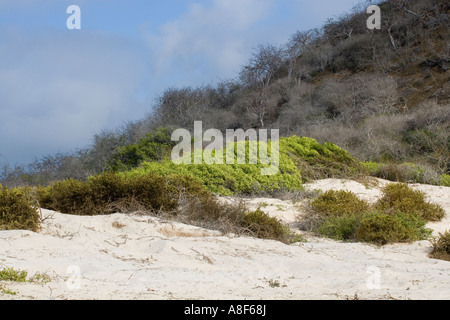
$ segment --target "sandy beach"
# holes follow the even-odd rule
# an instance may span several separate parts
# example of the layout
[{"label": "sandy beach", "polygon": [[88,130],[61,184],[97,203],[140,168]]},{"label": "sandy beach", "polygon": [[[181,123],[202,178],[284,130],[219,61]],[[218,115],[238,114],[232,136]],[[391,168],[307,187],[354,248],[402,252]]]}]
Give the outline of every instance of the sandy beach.
[{"label": "sandy beach", "polygon": [[[35,299],[43,300],[54,299],[104,299],[108,300],[123,299],[167,300],[176,299],[223,300],[248,299],[252,300],[355,299],[450,299],[450,262],[428,258],[432,245],[427,241],[378,247],[373,245],[357,243],[344,243],[318,237],[299,231],[308,241],[289,245],[274,241],[235,236],[137,214],[118,214],[90,217],[71,216],[43,209],[44,220],[41,232],[17,231],[0,231],[0,267],[27,271],[30,276],[36,273],[49,275],[49,283],[6,283],[6,287],[18,293],[14,295],[0,293],[0,299],[12,300]],[[376,183],[369,185],[350,180],[328,179],[307,184],[306,188],[324,190],[348,190],[369,201],[376,201],[381,195],[380,189],[387,181],[376,179]],[[263,198],[246,199],[250,208],[258,207],[290,224],[294,231],[299,217],[305,213],[302,204],[286,200]],[[415,189],[425,191],[429,201],[442,205],[447,215],[441,222],[427,224],[436,234],[450,229],[450,188],[425,185],[411,185]]]}]

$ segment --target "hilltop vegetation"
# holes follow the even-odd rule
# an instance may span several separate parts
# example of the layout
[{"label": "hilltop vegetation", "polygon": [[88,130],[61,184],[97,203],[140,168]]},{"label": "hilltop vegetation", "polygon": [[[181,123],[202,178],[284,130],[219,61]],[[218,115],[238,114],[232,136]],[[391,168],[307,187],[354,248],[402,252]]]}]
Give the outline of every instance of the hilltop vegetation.
[{"label": "hilltop vegetation", "polygon": [[[246,164],[237,164],[237,153],[238,143],[234,143],[234,164],[217,164],[209,165],[204,162],[198,165],[175,164],[169,159],[162,161],[153,161],[143,162],[130,171],[126,171],[124,175],[129,177],[145,175],[151,173],[155,173],[163,175],[180,174],[188,176],[201,183],[208,191],[222,195],[257,194],[264,193],[268,194],[279,191],[296,190],[301,190],[303,182],[321,178],[346,177],[353,175],[363,174],[364,170],[360,163],[346,151],[331,143],[320,144],[314,139],[293,136],[288,138],[281,138],[279,148],[279,168],[275,175],[261,175],[261,169],[269,166],[261,163],[253,164],[248,164],[249,142],[245,143],[245,147],[247,159]],[[257,142],[258,151],[262,148],[267,149],[270,157],[270,143]],[[223,158],[226,159],[226,149],[223,149]]]},{"label": "hilltop vegetation", "polygon": [[[361,2],[353,11],[335,19],[331,19],[319,29],[297,31],[283,47],[269,44],[257,46],[235,80],[225,81],[214,86],[169,88],[162,93],[152,107],[152,112],[142,120],[125,124],[120,128],[95,135],[89,147],[66,154],[49,155],[25,166],[4,167],[0,179],[4,186],[43,185],[69,178],[83,180],[109,169],[124,170],[150,160],[161,160],[172,143],[167,135],[175,128],[191,129],[194,121],[203,121],[204,127],[222,130],[258,128],[280,129],[281,136],[288,137],[294,135],[313,138],[322,144],[331,142],[346,150],[361,161],[372,163],[372,174],[384,178],[435,184],[448,184],[450,162],[449,111],[449,3],[444,0],[391,0],[379,3],[382,11],[381,30],[369,30],[366,26],[368,2]],[[417,167],[413,170],[403,163],[412,163]]]}]

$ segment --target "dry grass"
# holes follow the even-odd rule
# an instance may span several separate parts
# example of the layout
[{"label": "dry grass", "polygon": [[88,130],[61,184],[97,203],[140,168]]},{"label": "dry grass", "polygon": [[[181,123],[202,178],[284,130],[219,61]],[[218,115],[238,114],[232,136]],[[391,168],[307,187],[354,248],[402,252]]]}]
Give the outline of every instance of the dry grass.
[{"label": "dry grass", "polygon": [[446,231],[444,234],[440,233],[438,237],[431,240],[431,243],[433,247],[433,251],[430,255],[430,257],[443,260],[450,261],[450,232]]}]

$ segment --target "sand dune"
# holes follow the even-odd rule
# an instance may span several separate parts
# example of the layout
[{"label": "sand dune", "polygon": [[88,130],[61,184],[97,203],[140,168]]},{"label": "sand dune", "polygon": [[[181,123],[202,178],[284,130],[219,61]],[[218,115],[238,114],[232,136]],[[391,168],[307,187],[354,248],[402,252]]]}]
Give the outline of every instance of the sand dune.
[{"label": "sand dune", "polygon": [[[227,235],[179,223],[163,221],[150,216],[117,214],[107,216],[87,217],[71,216],[43,209],[44,220],[42,231],[36,233],[25,231],[0,231],[0,266],[28,271],[29,276],[37,272],[50,276],[51,281],[47,283],[7,283],[8,288],[17,292],[16,296],[0,293],[0,299],[213,299],[297,299],[411,299],[450,299],[450,262],[431,259],[427,256],[432,248],[428,241],[379,247],[357,243],[342,243],[305,234],[309,242],[287,245],[274,241]],[[354,181],[330,179],[318,181],[306,186],[311,189],[347,189],[373,202],[381,195],[380,189],[387,181],[377,180],[378,185],[368,186]],[[246,200],[251,207],[263,206],[263,210],[295,226],[296,218],[303,213],[300,204],[277,199],[257,198]],[[440,204],[446,211],[447,215],[442,222],[427,225],[437,233],[450,229],[450,188],[424,185],[412,186],[427,193],[430,201]]]}]

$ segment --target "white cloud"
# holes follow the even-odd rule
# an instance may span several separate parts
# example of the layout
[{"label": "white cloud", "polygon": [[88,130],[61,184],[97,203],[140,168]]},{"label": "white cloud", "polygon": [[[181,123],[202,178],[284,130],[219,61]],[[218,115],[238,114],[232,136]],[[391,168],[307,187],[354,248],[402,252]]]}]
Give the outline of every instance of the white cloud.
[{"label": "white cloud", "polygon": [[242,0],[238,1],[222,0],[215,0],[212,4],[207,6],[198,4],[191,5],[189,10],[183,16],[160,27],[157,33],[147,35],[148,43],[153,54],[153,74],[155,78],[161,79],[168,73],[176,72],[176,68],[185,74],[185,81],[200,82],[205,79],[218,78],[229,78],[235,76],[241,66],[249,56],[249,51],[258,44],[261,38],[249,37],[252,27],[257,23],[268,16],[275,0]]},{"label": "white cloud", "polygon": [[[143,102],[136,97],[138,89],[141,97],[159,95],[165,89],[172,86],[199,85],[237,76],[241,66],[247,62],[253,48],[262,43],[284,43],[295,30],[320,26],[326,17],[332,16],[331,11],[344,11],[343,2],[348,9],[350,0],[337,1],[325,0],[316,2],[304,0],[209,0],[190,4],[184,14],[152,30],[144,28],[152,23],[148,21],[135,22],[141,25],[141,38],[143,45],[123,38],[96,34],[87,28],[78,33],[65,30],[65,11],[61,10],[61,31],[50,31],[40,24],[46,15],[46,7],[49,3],[61,5],[61,0],[0,0],[0,9],[15,9],[20,23],[26,24],[18,12],[24,12],[32,16],[37,8],[39,30],[17,30],[17,23],[0,25],[0,154],[4,154],[13,162],[22,160],[28,161],[34,156],[61,151],[70,151],[88,144],[94,133],[105,128],[115,128],[124,121],[142,118],[152,103]],[[146,47],[146,55],[142,54],[141,45]],[[87,3],[87,0],[77,0],[76,3]],[[49,6],[53,11],[61,8]]]},{"label": "white cloud", "polygon": [[77,147],[82,147],[88,144],[94,133],[104,128],[115,128],[125,121],[143,118],[144,111],[133,102],[143,72],[137,55],[129,51],[127,42],[120,38],[70,33],[48,33],[44,36],[29,35],[22,32],[4,34],[0,33],[4,41],[0,42],[0,153],[5,155],[14,162],[48,153],[71,151]]},{"label": "white cloud", "polygon": [[298,30],[305,30],[315,27],[319,27],[330,17],[337,13],[347,11],[355,0],[334,1],[330,0],[315,1],[303,0],[214,0],[205,4],[191,4],[185,14],[161,26],[156,30],[150,30],[142,31],[148,45],[151,58],[149,65],[153,78],[152,87],[161,90],[169,86],[201,85],[224,79],[228,80],[237,76],[243,64],[247,62],[253,49],[260,44],[270,43],[280,45],[286,43],[290,36]]}]

